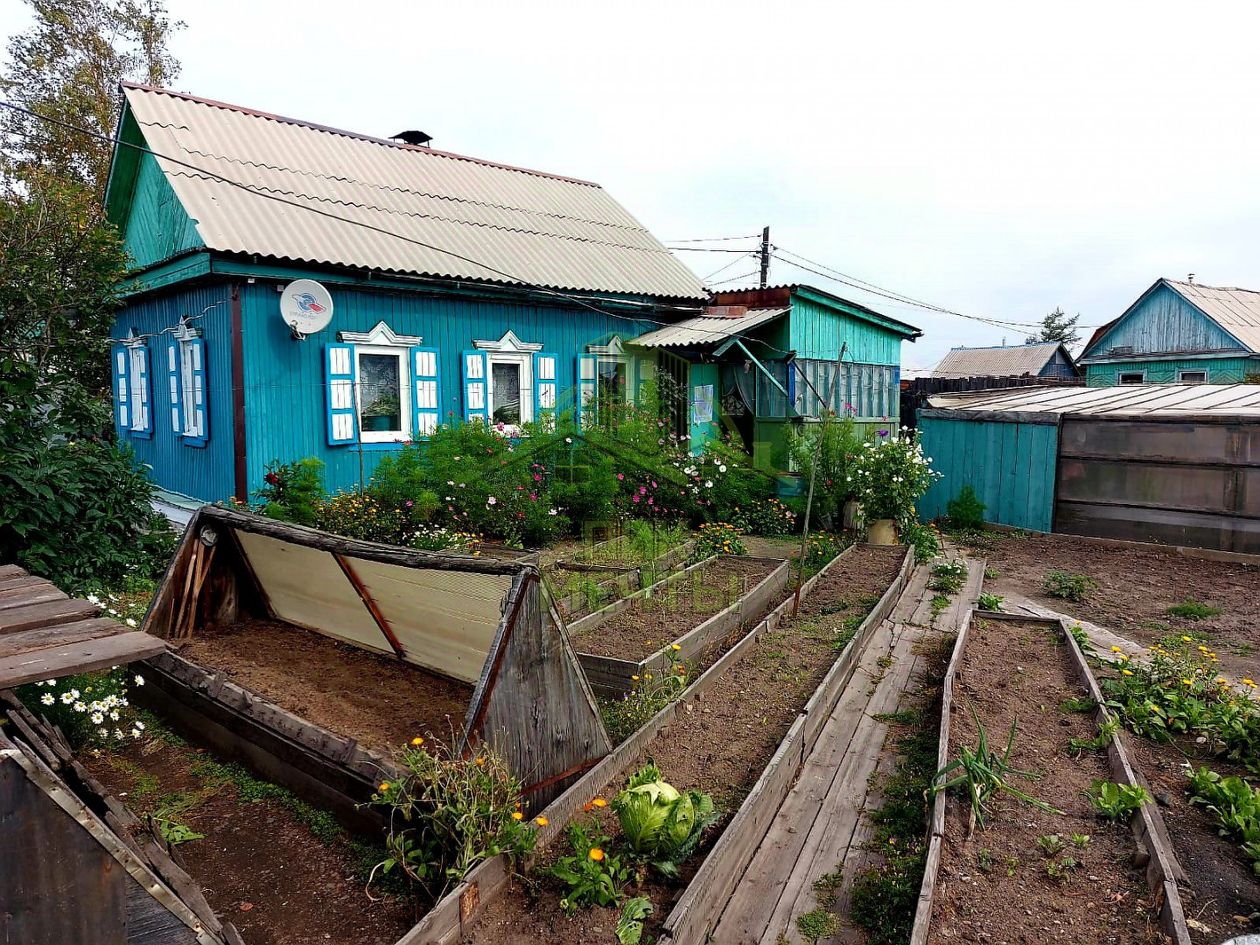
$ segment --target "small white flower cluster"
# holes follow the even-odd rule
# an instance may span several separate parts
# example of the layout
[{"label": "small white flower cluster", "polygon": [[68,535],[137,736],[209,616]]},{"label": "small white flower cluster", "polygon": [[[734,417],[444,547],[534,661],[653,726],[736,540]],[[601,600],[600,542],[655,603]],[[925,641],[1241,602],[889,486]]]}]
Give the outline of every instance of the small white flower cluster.
[{"label": "small white flower cluster", "polygon": [[[86,695],[77,688],[72,687],[61,693],[45,692],[39,697],[43,706],[55,706],[58,701],[78,714],[87,715],[92,725],[97,727],[96,733],[103,739],[113,738],[121,741],[130,735],[131,739],[139,739],[145,728],[144,723],[134,718],[129,721],[129,732],[125,732],[121,726],[128,723],[124,722],[124,711],[130,708],[129,700],[125,696],[111,694],[86,702]],[[58,683],[56,678],[35,683],[39,688],[50,687],[55,689]],[[144,678],[138,674],[133,677],[134,686],[144,686]],[[115,723],[111,732],[110,723]]]}]

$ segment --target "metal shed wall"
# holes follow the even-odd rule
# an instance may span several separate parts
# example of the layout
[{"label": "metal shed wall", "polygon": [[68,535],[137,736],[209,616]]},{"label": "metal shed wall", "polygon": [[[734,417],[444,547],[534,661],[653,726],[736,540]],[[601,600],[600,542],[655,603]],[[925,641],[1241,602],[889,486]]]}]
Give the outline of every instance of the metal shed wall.
[{"label": "metal shed wall", "polygon": [[925,452],[943,478],[935,482],[919,503],[920,514],[925,520],[944,515],[949,501],[969,483],[986,507],[986,521],[1039,531],[1051,531],[1053,520],[1058,428],[1054,423],[993,420],[966,420],[923,416],[917,421]]}]

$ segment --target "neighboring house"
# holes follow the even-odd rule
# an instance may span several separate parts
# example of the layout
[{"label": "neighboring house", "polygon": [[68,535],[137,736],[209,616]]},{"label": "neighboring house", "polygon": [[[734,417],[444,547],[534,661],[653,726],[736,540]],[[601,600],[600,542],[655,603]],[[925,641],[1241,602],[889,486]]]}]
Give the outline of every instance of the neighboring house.
[{"label": "neighboring house", "polygon": [[[406,440],[420,440],[450,418],[484,419],[514,425],[563,409],[594,416],[602,399],[631,396],[654,369],[655,357],[635,358],[622,344],[648,331],[699,314],[707,294],[699,279],[597,184],[349,133],[175,93],[127,84],[107,199],[108,216],[120,227],[135,270],[113,332],[114,424],[163,491],[201,500],[246,499],[260,487],[267,463],[315,456],[324,462],[327,487],[345,489],[370,476],[379,458]],[[670,366],[685,391],[712,392],[710,364]],[[697,444],[717,429],[712,422],[696,424]],[[330,323],[305,335],[290,325],[319,326],[332,310]]]},{"label": "neighboring house", "polygon": [[1160,278],[1118,318],[1096,330],[1080,359],[1089,386],[1166,383],[1236,384],[1260,373],[1260,292],[1236,288],[1221,288]]},{"label": "neighboring house", "polygon": [[[789,431],[802,422],[819,419],[827,407],[851,413],[860,424],[873,429],[898,424],[901,342],[921,337],[921,330],[819,289],[801,284],[717,293],[703,315],[641,335],[628,343],[635,349],[657,353],[662,376],[689,366],[691,378],[702,378],[708,400],[719,403],[723,424],[742,441],[757,467],[772,473],[786,469]],[[709,416],[709,406],[693,397],[691,433],[697,434],[696,417]]]},{"label": "neighboring house", "polygon": [[931,376],[951,378],[976,377],[1027,377],[1069,379],[1078,377],[1078,369],[1069,351],[1062,343],[1051,342],[1012,346],[976,347],[954,347],[931,372]]}]

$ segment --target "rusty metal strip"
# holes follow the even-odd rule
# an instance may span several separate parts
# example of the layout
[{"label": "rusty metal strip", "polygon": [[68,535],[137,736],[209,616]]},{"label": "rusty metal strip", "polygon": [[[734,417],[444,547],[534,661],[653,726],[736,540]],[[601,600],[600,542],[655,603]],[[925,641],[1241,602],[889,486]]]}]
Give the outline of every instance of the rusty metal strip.
[{"label": "rusty metal strip", "polygon": [[334,552],[333,556],[356,591],[375,622],[399,659],[406,659],[405,651],[379,607],[366,586],[354,570],[349,560],[342,555]]},{"label": "rusty metal strip", "polygon": [[522,793],[527,795],[551,786],[574,775],[588,771],[601,761],[603,756],[599,756],[577,763],[564,771],[546,779],[522,788]]}]

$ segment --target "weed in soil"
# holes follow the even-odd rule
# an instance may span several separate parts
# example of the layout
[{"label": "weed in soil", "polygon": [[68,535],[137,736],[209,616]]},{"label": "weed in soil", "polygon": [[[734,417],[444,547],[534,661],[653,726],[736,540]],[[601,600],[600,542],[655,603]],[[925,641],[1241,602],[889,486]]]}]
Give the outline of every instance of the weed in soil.
[{"label": "weed in soil", "polygon": [[1091,697],[1080,697],[1075,696],[1062,700],[1059,705],[1060,709],[1066,713],[1088,713],[1096,710],[1098,703]]},{"label": "weed in soil", "polygon": [[839,917],[825,908],[819,907],[811,911],[797,917],[796,923],[798,930],[803,938],[812,945],[821,939],[833,937],[840,929]]},{"label": "weed in soil", "polygon": [[1219,608],[1191,599],[1187,599],[1181,603],[1168,607],[1165,612],[1170,616],[1182,619],[1194,621],[1206,619],[1220,615],[1223,611]]},{"label": "weed in soil", "polygon": [[1045,593],[1049,596],[1074,602],[1084,601],[1089,592],[1098,588],[1099,584],[1096,580],[1088,576],[1060,570],[1051,570],[1045,574],[1042,587]]}]

